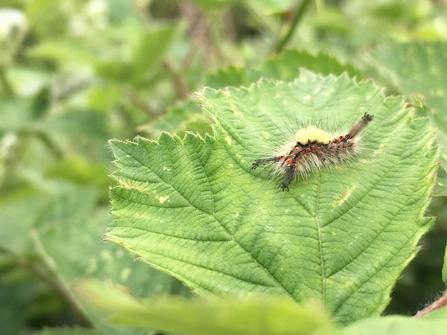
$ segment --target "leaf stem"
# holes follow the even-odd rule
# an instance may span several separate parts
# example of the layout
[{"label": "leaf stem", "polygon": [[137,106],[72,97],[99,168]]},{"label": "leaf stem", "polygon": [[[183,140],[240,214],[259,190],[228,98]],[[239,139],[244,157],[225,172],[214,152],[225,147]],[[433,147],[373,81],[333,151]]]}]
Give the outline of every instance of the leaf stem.
[{"label": "leaf stem", "polygon": [[293,19],[289,27],[287,32],[283,34],[279,41],[274,49],[274,53],[279,53],[282,51],[293,35],[298,25],[298,24],[303,16],[306,9],[312,0],[302,0],[299,6],[297,4],[293,17]]},{"label": "leaf stem", "polygon": [[[81,306],[70,293],[69,289],[55,269],[55,265],[53,259],[46,253],[38,235],[37,231],[33,229],[30,233],[31,239],[33,241],[37,251],[36,255],[39,259],[30,261],[24,260],[21,262],[23,266],[36,276],[37,278],[50,285],[61,298],[68,302],[74,314],[83,325],[94,329],[94,325],[90,320],[83,310]],[[42,261],[43,266],[38,266],[37,264],[38,260]]]},{"label": "leaf stem", "polygon": [[131,2],[134,8],[136,15],[145,28],[146,28],[150,27],[151,19],[151,18],[149,15],[147,10],[145,10],[144,6],[141,6],[136,0],[132,0]]},{"label": "leaf stem", "polygon": [[163,67],[172,75],[174,87],[176,91],[179,98],[183,100],[187,99],[189,94],[189,92],[186,86],[185,81],[181,74],[174,70],[174,69],[170,62],[166,60],[165,59],[162,63]]},{"label": "leaf stem", "polygon": [[158,115],[157,114],[153,108],[143,99],[139,96],[138,92],[134,91],[132,88],[124,87],[123,87],[121,91],[122,91],[124,95],[129,101],[132,105],[142,110],[147,116],[147,117],[151,119],[156,117]]},{"label": "leaf stem", "polygon": [[2,66],[0,66],[0,83],[3,88],[4,92],[6,97],[9,97],[14,96],[14,92],[13,87],[6,74],[6,71],[4,67]]},{"label": "leaf stem", "polygon": [[447,306],[447,290],[441,297],[425,308],[417,313],[414,317],[415,318],[419,318],[433,311],[442,307]]},{"label": "leaf stem", "polygon": [[268,31],[268,33],[274,34],[277,31],[278,27],[277,23],[268,15],[265,12],[261,5],[260,5],[255,1],[248,1],[243,3],[243,5],[253,18]]},{"label": "leaf stem", "polygon": [[210,36],[213,43],[214,50],[217,60],[218,64],[225,64],[227,61],[222,47],[223,43],[223,41],[221,37],[221,32],[220,19],[217,13],[211,12],[213,13],[208,13],[209,26],[210,30]]}]

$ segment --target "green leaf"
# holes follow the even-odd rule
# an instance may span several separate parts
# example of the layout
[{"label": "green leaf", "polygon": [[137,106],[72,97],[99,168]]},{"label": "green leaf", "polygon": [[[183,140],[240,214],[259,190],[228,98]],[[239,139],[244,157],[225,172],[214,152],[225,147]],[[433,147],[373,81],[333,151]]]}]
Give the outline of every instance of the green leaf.
[{"label": "green leaf", "polygon": [[29,334],[29,330],[26,326],[26,322],[29,317],[30,311],[23,306],[36,306],[36,297],[42,294],[42,288],[36,282],[29,278],[23,269],[23,266],[14,268],[7,263],[5,253],[2,253],[0,260],[0,296],[2,297],[0,301],[0,321],[3,334],[13,334],[22,335]]},{"label": "green leaf", "polygon": [[[349,76],[353,76],[361,77],[359,71],[349,64],[342,64],[332,57],[326,54],[320,53],[313,55],[305,51],[291,50],[287,50],[280,55],[272,57],[268,59],[259,66],[253,69],[245,67],[229,66],[225,68],[220,68],[213,73],[207,75],[205,85],[216,89],[229,86],[248,86],[253,82],[263,78],[277,79],[287,81],[293,81],[298,75],[299,68],[306,68],[325,75],[330,74],[340,74],[347,72]],[[187,100],[186,102],[169,110],[166,116],[161,117],[159,121],[151,122],[146,125],[139,127],[139,131],[144,131],[152,137],[159,134],[161,129],[169,132],[174,130],[181,134],[185,130],[202,134],[209,130],[208,124],[203,115],[197,115],[197,105],[191,106],[192,100]]]},{"label": "green leaf", "polygon": [[2,219],[0,222],[0,246],[2,250],[6,250],[10,253],[21,253],[27,250],[27,246],[29,230],[33,228],[36,223],[36,218],[45,210],[48,205],[48,199],[44,194],[40,194],[34,190],[29,189],[13,192],[8,197],[3,196],[0,201],[0,215]]},{"label": "green leaf", "polygon": [[340,75],[345,72],[351,77],[356,76],[361,79],[361,73],[350,64],[342,64],[336,59],[326,54],[320,53],[313,55],[306,51],[291,50],[287,50],[280,55],[272,57],[268,59],[257,68],[246,68],[230,66],[224,69],[219,69],[214,73],[209,74],[206,79],[206,86],[214,88],[220,88],[228,86],[249,86],[251,82],[264,78],[292,81],[298,76],[300,67],[323,75],[327,75],[331,74]]},{"label": "green leaf", "polygon": [[168,296],[141,302],[123,292],[93,281],[87,281],[80,284],[77,289],[83,297],[92,304],[114,313],[109,320],[114,323],[124,325],[130,325],[176,333],[197,335],[204,334],[242,334],[246,335],[255,334],[315,334],[318,330],[325,329],[324,334],[334,334],[336,330],[319,304],[298,305],[287,299],[276,297],[255,296],[248,299],[210,299],[206,300],[190,299]]},{"label": "green leaf", "polygon": [[[446,108],[447,84],[447,42],[415,42],[399,44],[393,44],[387,47],[380,48],[376,56],[385,68],[388,74],[393,76],[396,86],[400,88],[403,93],[410,94],[416,92],[421,93],[425,96],[427,107],[432,108],[428,114],[433,124],[438,130],[438,136],[437,140],[439,144],[444,157],[447,157],[447,112]],[[447,163],[443,161],[444,170],[447,170]]]},{"label": "green leaf", "polygon": [[250,71],[249,69],[244,67],[229,66],[225,68],[220,68],[216,70],[216,72],[208,74],[206,80],[206,86],[216,89],[229,86],[239,87],[237,86],[249,86],[251,82],[248,72]]},{"label": "green leaf", "polygon": [[107,116],[103,113],[95,112],[88,110],[66,109],[64,113],[55,117],[46,120],[45,124],[49,129],[50,131],[59,133],[73,137],[96,138],[103,139],[110,135],[107,128]]},{"label": "green leaf", "polygon": [[166,27],[151,31],[141,36],[139,43],[132,52],[131,60],[110,60],[98,62],[95,68],[97,74],[106,79],[119,83],[129,83],[134,86],[137,86],[155,75],[160,68],[159,64],[174,40],[176,34],[178,30],[177,26]]},{"label": "green leaf", "polygon": [[38,335],[104,335],[107,333],[104,333],[98,330],[87,329],[78,327],[74,328],[68,327],[64,328],[47,328],[39,332],[36,332],[33,334]]},{"label": "green leaf", "polygon": [[444,264],[442,270],[442,278],[443,282],[447,284],[447,247],[446,247],[444,255]]},{"label": "green leaf", "polygon": [[[105,226],[110,222],[110,216],[106,207],[95,207],[94,192],[85,187],[74,187],[56,196],[40,217],[35,219],[38,223],[38,228],[33,235],[34,239],[32,241],[43,249],[38,255],[54,268],[57,283],[67,296],[72,298],[71,304],[78,303],[78,299],[70,284],[87,277],[99,280],[106,280],[111,281],[127,290],[132,291],[137,297],[146,298],[155,294],[166,293],[173,293],[182,294],[185,290],[179,288],[175,293],[174,289],[179,286],[172,277],[153,269],[149,269],[141,262],[135,261],[134,257],[124,250],[101,243],[101,235]],[[142,335],[153,334],[146,330],[117,327],[103,322],[105,315],[103,311],[98,311],[88,306],[81,305],[89,321],[106,334],[125,334]]]},{"label": "green leaf", "polygon": [[129,73],[133,73],[133,65],[126,61],[116,60],[110,60],[108,61],[102,61],[97,63],[95,67],[96,74],[101,77],[105,79],[113,81],[118,83],[129,82]]},{"label": "green leaf", "polygon": [[445,103],[444,97],[447,89],[447,66],[446,62],[447,42],[412,42],[410,43],[394,44],[386,47],[382,47],[377,53],[377,57],[390,69],[396,74],[395,81],[404,92],[408,93],[419,92],[425,95],[427,99],[426,104],[435,108],[442,113],[444,109]]},{"label": "green leaf", "polygon": [[68,18],[66,13],[63,9],[63,0],[36,0],[26,4],[26,15],[34,34],[43,39],[48,39],[51,37],[64,35],[67,31],[67,26]]},{"label": "green leaf", "polygon": [[[344,77],[322,77],[305,71],[292,83],[262,81],[248,89],[204,90],[198,97],[213,121],[214,137],[187,134],[183,140],[165,133],[155,142],[138,137],[134,142],[110,141],[119,170],[113,175],[118,184],[111,190],[112,212],[117,218],[106,238],[141,256],[144,261],[177,277],[199,294],[210,295],[269,293],[284,296],[299,302],[316,298],[322,300],[327,308],[339,321],[344,323],[380,313],[389,301],[389,294],[401,271],[415,254],[417,241],[431,226],[433,220],[423,217],[434,180],[437,150],[431,147],[433,132],[427,119],[414,116],[411,110],[406,109],[401,98],[384,99],[379,89],[370,82],[357,83]],[[268,169],[250,170],[254,160],[274,155],[275,150],[293,139],[286,135],[299,127],[298,123],[316,123],[331,129],[341,124],[348,127],[366,112],[374,114],[374,119],[362,133],[363,147],[358,159],[347,165],[314,173],[305,180],[294,181],[289,192],[280,192],[281,179],[271,177]]]},{"label": "green leaf", "polygon": [[340,75],[345,72],[351,77],[361,78],[362,76],[360,72],[349,63],[343,64],[335,58],[327,54],[323,53],[312,54],[304,50],[287,50],[279,56],[272,57],[264,62],[258,74],[259,78],[270,78],[279,79],[287,81],[292,81],[297,77],[300,68],[304,68],[310,71],[323,75],[327,75],[331,74]]},{"label": "green leaf", "polygon": [[233,3],[237,1],[235,0],[193,0],[193,2],[200,6],[203,9],[210,12],[218,11],[224,9],[224,8],[229,6]]},{"label": "green leaf", "polygon": [[[12,193],[8,198],[4,197],[0,203],[0,246],[3,251],[0,292],[3,298],[0,307],[6,309],[6,313],[0,313],[3,324],[13,317],[14,322],[10,322],[1,329],[10,329],[12,334],[18,333],[18,329],[36,308],[41,313],[40,303],[33,300],[37,293],[32,281],[24,281],[22,277],[8,279],[4,264],[20,264],[21,271],[36,269],[43,280],[50,282],[52,288],[57,288],[74,310],[80,309],[70,284],[86,277],[102,280],[109,280],[131,291],[138,297],[146,298],[155,294],[166,293],[184,294],[186,290],[173,278],[154,269],[148,269],[144,263],[136,261],[133,256],[124,250],[101,242],[102,233],[111,219],[108,206],[98,206],[98,193],[93,187],[78,187],[58,180],[53,186],[52,192],[48,189],[51,183],[46,181],[46,191],[26,191]],[[88,306],[81,306],[88,322],[92,323],[106,334],[126,334],[141,335],[153,333],[143,329],[124,330],[113,325],[103,323],[104,312],[94,310]]]},{"label": "green leaf", "polygon": [[429,314],[419,319],[412,318],[401,316],[397,316],[377,317],[361,320],[343,329],[346,335],[352,335],[420,335],[430,333],[430,335],[444,335],[447,328],[447,309],[444,307]]},{"label": "green leaf", "polygon": [[30,99],[22,98],[13,98],[9,99],[4,99],[0,100],[0,117],[2,121],[0,125],[0,133],[2,134],[13,131],[17,131],[22,130],[27,126],[33,121],[33,116],[31,112],[31,103]]},{"label": "green leaf", "polygon": [[164,117],[150,122],[137,128],[140,132],[144,131],[152,137],[158,137],[163,131],[167,132],[171,132],[175,131],[179,134],[183,134],[185,131],[196,132],[200,134],[204,134],[212,131],[208,119],[193,100],[194,99],[188,99],[169,109],[168,110]]},{"label": "green leaf", "polygon": [[100,85],[90,87],[88,94],[88,107],[95,110],[106,112],[112,109],[120,100],[120,95],[121,93],[119,89],[118,85]]},{"label": "green leaf", "polygon": [[47,58],[55,61],[66,66],[71,63],[76,63],[89,65],[94,63],[94,58],[92,54],[85,46],[80,43],[64,38],[62,39],[49,40],[39,43],[27,53],[31,56],[43,58]]},{"label": "green leaf", "polygon": [[433,197],[447,196],[447,174],[444,169],[439,169],[435,184],[431,194]]},{"label": "green leaf", "polygon": [[132,73],[132,82],[136,83],[142,80],[149,73],[154,70],[156,66],[158,66],[163,57],[173,41],[178,27],[164,27],[150,32],[141,37],[140,43],[133,53],[132,60],[132,64],[133,68]]}]

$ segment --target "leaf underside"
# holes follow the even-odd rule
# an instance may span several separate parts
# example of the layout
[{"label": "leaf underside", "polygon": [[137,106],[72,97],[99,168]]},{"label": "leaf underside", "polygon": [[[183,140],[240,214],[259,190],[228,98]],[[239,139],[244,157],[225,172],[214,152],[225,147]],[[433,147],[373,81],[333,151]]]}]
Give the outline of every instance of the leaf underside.
[{"label": "leaf underside", "polygon": [[[156,142],[137,137],[134,142],[110,141],[118,169],[113,176],[118,183],[110,192],[115,220],[107,235],[108,239],[139,255],[143,261],[180,279],[200,295],[267,293],[282,295],[299,302],[319,298],[339,322],[346,323],[380,313],[389,302],[389,294],[400,273],[417,251],[416,245],[419,239],[430,227],[432,220],[423,217],[434,180],[436,149],[431,147],[433,133],[426,119],[416,118],[411,110],[405,109],[401,98],[383,98],[381,91],[371,82],[356,83],[344,77],[321,77],[308,72],[304,72],[292,83],[261,81],[249,88],[206,89],[197,96],[212,120],[214,136],[199,137],[188,133],[183,140],[174,135],[163,133]],[[315,124],[340,136],[366,112],[373,114],[374,119],[361,134],[358,157],[346,164],[313,172],[308,178],[293,181],[288,192],[280,192],[281,177],[273,177],[269,167],[250,170],[254,160],[273,156],[277,149],[293,139],[293,132],[304,125]]]}]

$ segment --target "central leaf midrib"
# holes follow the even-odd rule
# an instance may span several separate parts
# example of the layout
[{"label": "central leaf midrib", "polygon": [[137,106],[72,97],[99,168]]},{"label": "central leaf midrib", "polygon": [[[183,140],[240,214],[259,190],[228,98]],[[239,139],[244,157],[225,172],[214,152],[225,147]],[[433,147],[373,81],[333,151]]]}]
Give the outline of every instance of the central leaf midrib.
[{"label": "central leaf midrib", "polygon": [[315,215],[314,217],[317,233],[319,248],[319,254],[321,270],[321,291],[322,301],[325,305],[326,291],[326,280],[324,264],[322,233],[320,224],[318,216],[319,212],[319,205],[321,186],[321,174],[318,174],[317,190],[316,194],[315,209]]}]

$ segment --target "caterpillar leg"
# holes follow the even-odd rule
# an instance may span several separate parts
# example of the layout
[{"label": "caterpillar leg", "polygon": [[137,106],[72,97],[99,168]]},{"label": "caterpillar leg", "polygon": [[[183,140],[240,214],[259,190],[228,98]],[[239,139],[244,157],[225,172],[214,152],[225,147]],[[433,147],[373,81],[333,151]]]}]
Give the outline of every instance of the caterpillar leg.
[{"label": "caterpillar leg", "polygon": [[285,190],[289,191],[289,186],[293,179],[294,175],[294,171],[293,166],[288,166],[286,170],[286,180],[281,184],[281,188],[283,192]]},{"label": "caterpillar leg", "polygon": [[279,161],[281,157],[270,157],[272,158],[263,159],[259,159],[255,161],[252,165],[252,168],[253,170],[257,168],[258,166],[266,164],[273,162],[277,162]]}]

